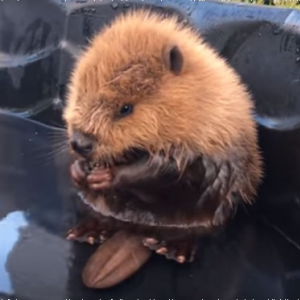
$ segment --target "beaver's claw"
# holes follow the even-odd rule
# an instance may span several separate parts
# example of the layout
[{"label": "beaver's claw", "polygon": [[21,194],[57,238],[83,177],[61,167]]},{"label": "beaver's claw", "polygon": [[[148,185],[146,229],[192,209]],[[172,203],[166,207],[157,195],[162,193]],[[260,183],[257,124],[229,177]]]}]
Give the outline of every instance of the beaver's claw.
[{"label": "beaver's claw", "polygon": [[85,162],[80,160],[76,160],[70,167],[71,177],[76,186],[81,187],[85,186],[87,182],[86,181],[87,175],[88,175],[85,169]]},{"label": "beaver's claw", "polygon": [[191,240],[181,241],[174,241],[170,242],[164,241],[160,241],[155,238],[144,238],[143,242],[144,246],[148,247],[149,249],[154,250],[157,254],[164,255],[167,259],[171,259],[176,261],[179,263],[191,262],[194,260],[197,249],[197,245],[196,241]]}]

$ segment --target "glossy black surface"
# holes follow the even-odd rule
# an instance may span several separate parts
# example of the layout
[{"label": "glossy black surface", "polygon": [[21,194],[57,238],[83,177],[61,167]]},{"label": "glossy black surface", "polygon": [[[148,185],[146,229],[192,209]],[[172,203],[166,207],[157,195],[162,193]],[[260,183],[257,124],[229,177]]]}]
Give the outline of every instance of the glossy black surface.
[{"label": "glossy black surface", "polygon": [[75,56],[95,32],[119,13],[130,8],[132,4],[127,1],[113,1],[4,0],[0,5],[0,107],[4,110],[0,115],[0,291],[1,299],[51,300],[62,299],[191,299],[300,299],[300,69],[300,12],[284,9],[211,2],[175,1],[136,1],[137,5],[154,4],[170,11],[175,9],[197,26],[206,38],[239,72],[253,94],[256,105],[256,118],[260,126],[260,140],[266,163],[266,176],[256,207],[241,208],[227,231],[217,237],[200,241],[200,251],[194,264],[181,266],[156,256],[143,268],[129,280],[119,286],[105,291],[89,290],[82,285],[80,276],[83,265],[95,248],[91,246],[72,243],[64,239],[65,231],[77,220],[76,191],[70,183],[68,171],[69,158],[63,130],[59,129],[62,125],[61,116],[65,95],[66,86]]}]

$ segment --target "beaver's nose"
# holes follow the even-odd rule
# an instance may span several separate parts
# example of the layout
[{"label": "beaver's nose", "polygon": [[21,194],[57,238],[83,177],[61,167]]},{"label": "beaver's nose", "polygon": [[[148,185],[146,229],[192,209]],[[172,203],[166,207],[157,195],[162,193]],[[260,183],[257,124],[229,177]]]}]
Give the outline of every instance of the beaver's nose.
[{"label": "beaver's nose", "polygon": [[70,144],[73,150],[78,154],[82,156],[86,156],[90,155],[94,147],[94,142],[92,138],[78,131],[74,131],[71,139]]}]

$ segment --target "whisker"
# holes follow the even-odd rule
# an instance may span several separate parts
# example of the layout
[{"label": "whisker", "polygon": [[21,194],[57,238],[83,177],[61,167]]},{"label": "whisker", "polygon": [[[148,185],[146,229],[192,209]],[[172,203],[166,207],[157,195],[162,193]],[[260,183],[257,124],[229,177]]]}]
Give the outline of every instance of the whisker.
[{"label": "whisker", "polygon": [[49,133],[45,136],[44,140],[47,140],[47,143],[41,143],[35,146],[32,151],[37,152],[35,156],[39,158],[42,158],[54,156],[63,150],[66,151],[70,148],[69,147],[68,139],[60,132],[59,132],[54,131]]},{"label": "whisker", "polygon": [[50,144],[49,142],[48,147],[54,147],[58,146],[57,147],[61,145],[65,145],[68,146],[69,144],[69,142],[65,140],[60,139],[56,137],[52,137],[51,139],[50,137]]},{"label": "whisker", "polygon": [[[37,156],[41,157],[48,156],[54,154],[55,154],[62,149],[67,150],[68,150],[68,146],[64,144],[60,144],[62,145],[58,145],[54,147],[44,147],[44,151]],[[39,147],[38,146],[35,150],[40,152],[41,148]]]},{"label": "whisker", "polygon": [[52,132],[45,136],[50,140],[50,142],[55,144],[58,143],[64,144],[68,144],[68,137],[65,133],[59,132]]},{"label": "whisker", "polygon": [[45,151],[44,153],[40,153],[40,151],[38,155],[36,155],[36,162],[44,166],[52,164],[54,160],[64,154],[68,155],[66,154],[69,152],[67,147],[64,145],[59,148],[55,148],[49,151]]},{"label": "whisker", "polygon": [[286,234],[285,233],[285,232],[280,229],[280,228],[264,219],[261,220],[264,222],[264,223],[275,231],[284,239],[290,244],[294,246],[299,252],[300,250],[300,245],[293,239]]},{"label": "whisker", "polygon": [[65,130],[66,132],[66,125],[64,124],[62,124],[54,120],[50,122],[54,125],[54,126],[60,130]]}]

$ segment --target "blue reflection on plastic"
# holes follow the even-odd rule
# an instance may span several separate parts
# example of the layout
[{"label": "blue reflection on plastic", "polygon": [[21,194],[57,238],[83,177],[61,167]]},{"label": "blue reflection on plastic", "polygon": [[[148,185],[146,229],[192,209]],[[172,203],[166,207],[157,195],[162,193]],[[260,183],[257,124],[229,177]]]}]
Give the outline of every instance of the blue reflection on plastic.
[{"label": "blue reflection on plastic", "polygon": [[13,292],[10,280],[9,274],[6,270],[5,265],[6,267],[6,261],[9,254],[18,240],[19,238],[19,229],[27,225],[28,223],[25,218],[24,212],[20,211],[16,211],[9,214],[3,219],[0,222],[0,236],[2,237],[0,240],[0,292],[8,294],[13,294]]}]

